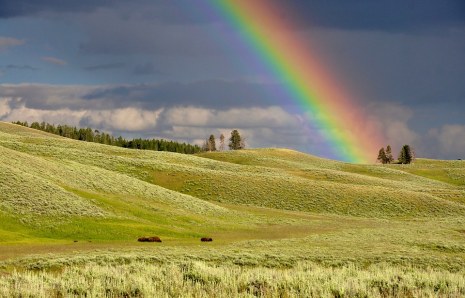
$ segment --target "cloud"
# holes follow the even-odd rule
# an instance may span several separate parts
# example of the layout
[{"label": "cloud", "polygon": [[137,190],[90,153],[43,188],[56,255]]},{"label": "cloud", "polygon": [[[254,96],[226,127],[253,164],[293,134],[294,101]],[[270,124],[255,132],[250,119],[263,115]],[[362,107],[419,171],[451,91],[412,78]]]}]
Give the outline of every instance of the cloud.
[{"label": "cloud", "polygon": [[165,119],[165,124],[173,126],[205,127],[218,128],[229,128],[233,127],[240,128],[251,128],[266,127],[271,129],[276,128],[296,128],[302,125],[299,118],[286,112],[280,107],[275,106],[267,107],[239,108],[234,108],[223,110],[208,109],[195,107],[175,107],[167,110],[162,114]]},{"label": "cloud", "polygon": [[373,133],[377,133],[378,135],[382,136],[385,142],[382,146],[390,145],[395,150],[405,144],[409,144],[416,148],[420,148],[420,154],[425,153],[422,149],[421,145],[422,143],[422,139],[421,135],[414,131],[410,124],[410,122],[415,115],[413,110],[406,106],[390,102],[391,103],[378,103],[374,102],[368,106],[366,114],[369,115]]},{"label": "cloud", "polygon": [[[94,91],[100,87],[90,86],[56,85],[40,84],[33,84],[25,83],[23,84],[0,84],[0,97],[20,98],[24,105],[30,108],[48,110],[56,110],[66,108],[77,110],[87,107],[95,109],[103,109],[105,105],[100,105],[100,102],[87,101],[81,98]],[[112,107],[112,105],[108,105],[108,109]]]},{"label": "cloud", "polygon": [[324,1],[285,1],[290,5],[282,5],[283,1],[275,0],[256,0],[264,2],[271,7],[279,7],[279,17],[297,24],[300,28],[319,27],[337,28],[348,30],[361,30],[399,32],[413,32],[424,31],[436,26],[459,26],[465,24],[464,14],[465,10],[465,3],[460,0],[442,1],[438,0],[424,1],[408,1],[402,0],[380,1],[363,0],[355,1],[334,0]]},{"label": "cloud", "polygon": [[438,129],[431,129],[428,134],[437,145],[442,156],[454,159],[458,158],[465,159],[465,125],[444,125]]},{"label": "cloud", "polygon": [[[383,136],[386,143],[383,146],[390,144],[394,151],[395,156],[403,144],[410,144],[415,150],[417,157],[448,159],[465,158],[465,125],[461,124],[442,124],[447,122],[447,118],[440,122],[432,121],[429,124],[433,126],[427,130],[424,123],[418,124],[419,119],[423,118],[428,119],[434,119],[434,116],[437,112],[437,108],[433,106],[431,109],[423,109],[419,110],[403,105],[392,102],[387,103],[381,103],[371,104],[367,110],[371,116],[375,129]],[[448,120],[453,121],[453,116]]]},{"label": "cloud", "polygon": [[29,123],[36,122],[40,122],[45,121],[49,123],[66,124],[75,126],[79,126],[80,121],[84,115],[85,115],[86,111],[79,111],[67,109],[51,110],[44,110],[27,108],[28,107],[22,106],[11,109],[9,113],[0,118],[2,121],[6,121],[10,122],[15,121],[28,121]]},{"label": "cloud", "polygon": [[125,67],[126,63],[122,62],[117,62],[115,63],[101,64],[88,66],[83,68],[84,70],[91,71],[108,70],[117,69]]},{"label": "cloud", "polygon": [[177,106],[193,106],[217,109],[243,108],[250,107],[264,107],[280,105],[283,101],[281,94],[277,85],[257,82],[212,80],[187,83],[169,82],[154,84],[116,85],[98,85],[94,86],[78,85],[18,84],[0,84],[0,97],[21,97],[26,102],[27,106],[46,109],[53,109],[66,108],[77,109],[89,107],[96,109],[113,108],[131,106],[142,107],[146,109],[156,109]]},{"label": "cloud", "polygon": [[162,72],[158,71],[153,63],[149,62],[146,62],[148,63],[137,65],[134,68],[134,69],[133,73],[136,75],[145,75],[162,74]]},{"label": "cloud", "polygon": [[23,40],[18,39],[9,37],[4,37],[0,36],[0,51],[4,51],[11,47],[22,45],[26,42]]},{"label": "cloud", "polygon": [[[324,1],[304,1],[254,0],[270,7],[276,7],[278,18],[290,20],[301,28],[316,27],[325,27],[362,30],[406,31],[419,30],[431,26],[451,26],[465,23],[465,3],[461,0],[455,0],[443,1],[439,0],[423,1],[406,1],[402,0],[380,1],[361,0],[357,1],[332,0]],[[137,17],[143,20],[149,17],[170,24],[200,24],[222,21],[211,11],[207,13],[186,13],[185,6],[190,10],[200,9],[204,12],[212,7],[204,5],[202,1],[159,1],[155,0],[147,1],[136,0],[129,2],[121,0],[92,0],[70,1],[44,0],[39,2],[34,0],[1,0],[0,18],[6,18],[35,15],[50,12],[57,14],[64,13],[90,13],[105,9],[117,11],[126,18],[135,15],[134,7],[142,7]]]},{"label": "cloud", "polygon": [[62,66],[68,65],[66,64],[68,63],[64,60],[54,57],[42,57],[41,59],[46,62],[57,65]]},{"label": "cloud", "polygon": [[220,108],[243,107],[266,106],[275,105],[283,101],[281,93],[277,91],[279,87],[273,84],[266,84],[242,81],[208,80],[202,80],[188,83],[172,82],[168,82],[157,84],[125,85],[97,88],[83,97],[90,101],[100,101],[125,102],[131,101],[139,103],[147,107],[188,106],[194,104],[199,107]]},{"label": "cloud", "polygon": [[110,110],[73,110],[66,108],[51,110],[28,108],[23,103],[13,107],[11,104],[14,99],[8,98],[4,98],[0,100],[0,119],[3,121],[19,121],[17,120],[32,122],[36,121],[38,122],[45,121],[51,123],[72,125],[81,127],[86,126],[103,129],[107,131],[124,131],[129,132],[138,131],[142,131],[155,128],[160,110],[150,111],[129,107]]},{"label": "cloud", "polygon": [[144,131],[150,129],[154,129],[157,123],[158,118],[162,110],[149,111],[131,107],[126,107],[112,110],[92,111],[87,111],[80,122],[82,125],[94,127],[102,127],[108,130],[113,130],[131,132]]},{"label": "cloud", "polygon": [[367,100],[388,101],[419,106],[439,102],[446,103],[453,102],[460,103],[465,109],[465,85],[462,78],[465,77],[465,45],[463,37],[465,33],[465,26],[441,31],[437,34],[429,34],[413,35],[398,33],[371,31],[351,31],[336,29],[311,29],[301,32],[298,36],[301,41],[312,41],[309,46],[325,68],[337,82],[339,81],[360,94]]},{"label": "cloud", "polygon": [[10,102],[14,99],[10,98],[0,98],[0,119],[11,112]]},{"label": "cloud", "polygon": [[[87,35],[87,39],[80,44],[80,51],[85,54],[126,55],[134,55],[141,54],[153,56],[158,55],[169,57],[201,56],[205,57],[217,55],[223,50],[221,44],[211,38],[217,28],[210,24],[174,24],[160,23],[158,19],[154,18],[148,18],[143,10],[128,12],[129,17],[122,17],[121,12],[112,10],[103,9],[90,14],[79,17],[83,24],[84,29]],[[103,23],[107,24],[104,26],[100,25]]]},{"label": "cloud", "polygon": [[234,108],[221,110],[202,108],[190,106],[191,107],[175,107],[164,109],[161,113],[158,119],[157,130],[157,135],[164,137],[185,140],[201,145],[210,134],[214,134],[218,138],[222,133],[228,138],[232,129],[239,129],[242,136],[247,140],[247,146],[254,147],[290,147],[300,150],[305,150],[311,147],[312,152],[323,152],[316,147],[323,145],[315,141],[306,129],[306,124],[299,115],[288,112],[278,106],[247,108]]},{"label": "cloud", "polygon": [[218,136],[222,133],[227,137],[232,129],[240,129],[242,134],[247,140],[248,145],[254,147],[292,147],[303,150],[304,146],[308,145],[309,138],[298,116],[285,111],[279,107],[219,110],[193,107],[175,107],[163,109],[149,110],[133,107],[96,110],[92,109],[85,109],[73,110],[68,108],[52,109],[43,109],[27,107],[22,99],[2,98],[0,102],[0,121],[18,121],[39,122],[44,121],[57,124],[65,124],[83,127],[87,126],[116,134],[122,134],[128,137],[153,137],[192,142],[199,144],[212,133]]},{"label": "cloud", "polygon": [[10,70],[29,70],[33,71],[35,70],[39,70],[39,68],[28,65],[18,65],[10,64],[8,65],[2,67],[2,68]]},{"label": "cloud", "polygon": [[8,18],[26,16],[35,15],[44,12],[59,12],[63,13],[70,12],[76,13],[83,12],[89,12],[99,8],[99,7],[112,6],[120,2],[124,2],[121,0],[114,0],[110,1],[106,0],[83,0],[77,1],[43,0],[39,1],[33,0],[2,0],[0,3],[2,8],[0,10],[0,18]]},{"label": "cloud", "polygon": [[[155,137],[200,143],[210,134],[228,134],[233,129],[239,129],[247,137],[249,147],[288,147],[327,157],[334,157],[324,138],[328,133],[338,133],[342,135],[364,135],[364,139],[384,141],[379,146],[392,145],[395,156],[402,145],[411,144],[419,157],[448,158],[456,158],[463,148],[460,142],[463,123],[457,126],[442,126],[448,121],[434,122],[428,134],[424,123],[418,123],[419,119],[428,119],[437,112],[437,108],[430,109],[426,106],[419,110],[404,104],[400,104],[393,101],[373,101],[365,106],[359,106],[360,112],[368,117],[357,118],[356,114],[347,116],[344,121],[351,124],[350,128],[328,132],[326,127],[321,127],[299,109],[283,105],[278,93],[269,99],[268,93],[253,92],[269,86],[265,84],[236,81],[202,81],[184,84],[172,83],[145,85],[88,86],[29,84],[20,84],[16,85],[0,84],[0,119],[8,121],[42,121],[92,127],[131,137]],[[242,98],[236,98],[237,94],[243,94]],[[369,148],[371,152],[380,148]],[[237,89],[241,89],[239,93],[233,93]]]}]

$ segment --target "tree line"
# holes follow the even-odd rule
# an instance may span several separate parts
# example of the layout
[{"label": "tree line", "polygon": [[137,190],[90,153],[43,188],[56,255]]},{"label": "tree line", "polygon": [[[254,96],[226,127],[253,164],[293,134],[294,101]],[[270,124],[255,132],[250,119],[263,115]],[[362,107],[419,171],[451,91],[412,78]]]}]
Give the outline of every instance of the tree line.
[{"label": "tree line", "polygon": [[[225,138],[224,134],[221,134],[219,138],[219,146],[217,149],[215,136],[212,133],[209,138],[206,139],[202,147],[202,151],[224,151],[225,149]],[[245,138],[242,137],[237,129],[231,131],[231,137],[230,135],[228,146],[230,150],[236,150],[245,149]]]},{"label": "tree line", "polygon": [[[408,145],[404,145],[401,149],[396,163],[401,164],[409,164],[414,161],[415,157],[415,155],[413,149]],[[387,145],[386,149],[383,147],[379,150],[377,160],[383,164],[389,164],[394,163],[394,159],[392,154],[392,150],[390,145]]]},{"label": "tree line", "polygon": [[79,140],[98,143],[131,149],[135,149],[159,151],[166,151],[187,154],[192,154],[200,152],[201,150],[200,146],[161,139],[145,139],[139,138],[127,140],[121,136],[116,138],[110,134],[89,128],[81,128],[65,125],[57,125],[41,122],[34,122],[29,125],[27,121],[25,122],[18,121],[12,123],[24,126],[69,138]]}]

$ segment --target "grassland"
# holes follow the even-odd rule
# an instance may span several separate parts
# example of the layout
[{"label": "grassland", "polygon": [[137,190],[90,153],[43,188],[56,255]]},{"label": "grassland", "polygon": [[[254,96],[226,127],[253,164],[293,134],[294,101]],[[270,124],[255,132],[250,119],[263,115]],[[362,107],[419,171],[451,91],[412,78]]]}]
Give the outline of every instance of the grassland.
[{"label": "grassland", "polygon": [[[108,296],[112,297],[191,296],[256,296],[373,297],[434,296],[457,297],[465,295],[465,162],[419,159],[410,165],[357,165],[328,160],[285,149],[261,149],[187,155],[165,152],[139,151],[71,140],[12,124],[0,123],[0,296]],[[136,238],[144,235],[158,235],[164,241],[158,244],[136,243]],[[202,236],[214,237],[212,243],[199,243]]]}]

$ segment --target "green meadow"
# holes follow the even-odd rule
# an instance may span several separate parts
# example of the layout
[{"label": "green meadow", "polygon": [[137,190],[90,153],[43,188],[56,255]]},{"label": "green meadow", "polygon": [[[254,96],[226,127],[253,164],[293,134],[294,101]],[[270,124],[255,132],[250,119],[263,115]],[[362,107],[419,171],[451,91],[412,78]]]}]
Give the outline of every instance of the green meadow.
[{"label": "green meadow", "polygon": [[[128,149],[72,140],[17,125],[0,122],[0,296],[11,297],[344,297],[465,297],[465,161],[450,161],[419,159],[408,165],[359,165],[324,159],[287,149],[258,149],[204,153],[193,155]],[[163,243],[138,243],[140,236],[159,236]],[[212,237],[214,242],[202,243],[200,237]]]}]

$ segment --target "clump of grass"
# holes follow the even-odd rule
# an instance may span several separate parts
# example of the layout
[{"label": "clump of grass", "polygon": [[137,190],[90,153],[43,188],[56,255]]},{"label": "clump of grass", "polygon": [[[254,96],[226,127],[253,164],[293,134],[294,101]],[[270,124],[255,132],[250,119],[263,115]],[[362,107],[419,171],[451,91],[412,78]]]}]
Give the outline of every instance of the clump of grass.
[{"label": "clump of grass", "polygon": [[67,266],[58,271],[14,271],[13,273],[0,275],[0,292],[7,296],[60,297],[64,296],[95,297],[105,296],[116,297],[155,297],[164,296],[207,297],[211,296],[228,297],[256,296],[261,297],[400,297],[441,296],[456,297],[465,295],[465,271],[453,273],[435,269],[422,270],[410,267],[397,267],[384,264],[372,265],[366,268],[361,268],[351,264],[339,267],[327,267],[309,262],[301,262],[290,268],[246,267],[228,264],[220,264],[194,261],[193,262],[157,263],[140,261],[136,261],[128,264],[112,265],[89,263],[83,266]]}]

